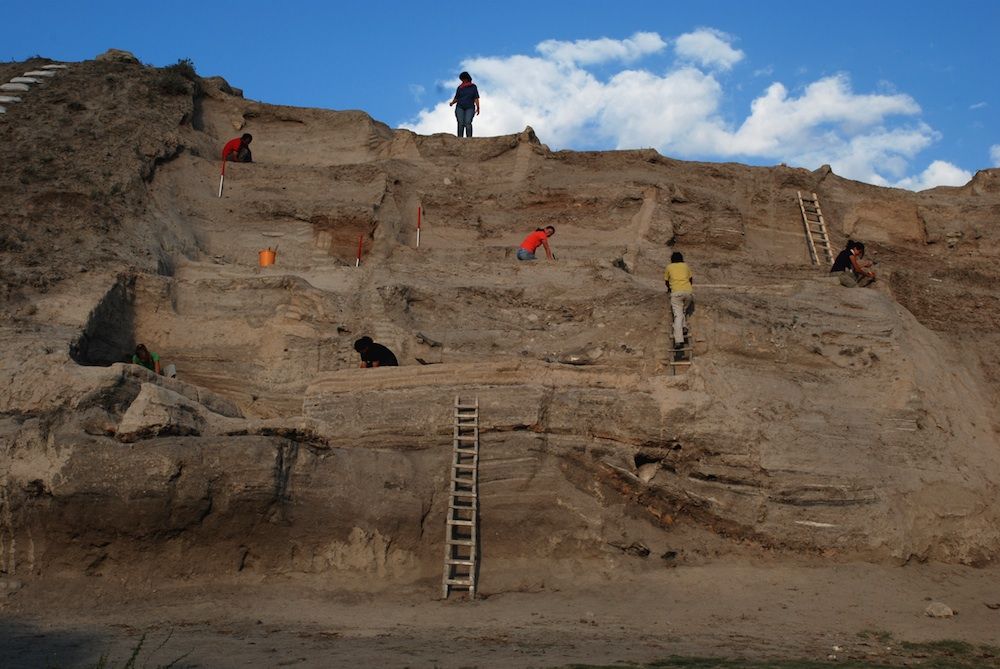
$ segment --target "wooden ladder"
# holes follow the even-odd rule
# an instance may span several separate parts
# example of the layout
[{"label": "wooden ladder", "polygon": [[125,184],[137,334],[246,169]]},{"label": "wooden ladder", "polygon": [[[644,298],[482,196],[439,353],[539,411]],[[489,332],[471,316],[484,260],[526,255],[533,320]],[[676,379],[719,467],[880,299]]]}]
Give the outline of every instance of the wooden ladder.
[{"label": "wooden ladder", "polygon": [[477,580],[479,511],[478,504],[479,426],[479,401],[477,396],[471,404],[456,395],[454,406],[453,454],[450,469],[450,492],[446,525],[445,554],[443,576],[443,597],[447,598],[452,590],[467,590],[470,600],[475,598]]},{"label": "wooden ladder", "polygon": [[797,190],[797,195],[812,263],[817,266],[823,264],[819,253],[822,252],[827,266],[832,266],[834,258],[827,230],[817,194],[813,193],[804,197],[801,192]]},{"label": "wooden ladder", "polygon": [[681,368],[690,367],[693,362],[694,353],[693,342],[689,328],[685,335],[684,344],[681,350],[685,356],[680,360],[676,360],[675,352],[679,349],[672,348],[673,344],[673,340],[672,335],[668,336],[668,341],[672,347],[669,351],[670,358],[669,363],[672,375],[677,375]]}]

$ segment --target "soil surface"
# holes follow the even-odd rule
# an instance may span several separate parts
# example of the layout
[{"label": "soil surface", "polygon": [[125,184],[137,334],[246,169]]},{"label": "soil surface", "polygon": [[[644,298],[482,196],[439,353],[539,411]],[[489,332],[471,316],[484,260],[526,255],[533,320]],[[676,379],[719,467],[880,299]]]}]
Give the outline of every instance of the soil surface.
[{"label": "soil surface", "polygon": [[[177,666],[203,667],[360,666],[411,667],[561,667],[576,663],[602,665],[657,662],[674,656],[756,661],[799,660],[841,665],[850,659],[872,665],[915,666],[939,654],[926,644],[944,640],[967,643],[973,648],[958,655],[959,666],[995,666],[1000,597],[996,570],[929,565],[895,568],[860,564],[835,567],[816,565],[752,565],[721,562],[699,567],[664,568],[648,577],[597,581],[586,574],[531,592],[501,592],[476,601],[429,599],[421,588],[367,592],[329,592],[315,581],[289,580],[204,584],[118,584],[57,580],[27,588],[6,620],[1,650],[12,668],[91,666],[105,654],[119,667],[145,635],[139,658],[154,667],[184,656]],[[958,613],[952,618],[934,619],[923,613],[931,601],[944,602]]]}]

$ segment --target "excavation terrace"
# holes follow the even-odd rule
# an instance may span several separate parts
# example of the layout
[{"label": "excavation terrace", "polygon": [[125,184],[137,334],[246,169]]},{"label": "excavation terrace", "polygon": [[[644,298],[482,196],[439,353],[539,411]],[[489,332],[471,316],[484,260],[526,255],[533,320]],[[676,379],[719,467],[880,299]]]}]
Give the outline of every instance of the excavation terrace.
[{"label": "excavation terrace", "polygon": [[[998,406],[1000,365],[996,269],[1000,248],[1000,170],[983,170],[966,186],[913,193],[845,180],[829,170],[682,162],[648,150],[597,152],[551,151],[529,127],[517,135],[467,139],[394,130],[364,113],[283,107],[250,101],[220,78],[201,78],[183,67],[148,68],[119,55],[75,64],[32,88],[0,118],[0,348],[0,570],[12,592],[0,605],[9,617],[42,614],[31,602],[54,602],[57,586],[79,594],[111,587],[142,590],[221,583],[237,592],[281,582],[309,590],[430,601],[440,598],[456,439],[456,402],[477,402],[477,594],[580,592],[596,583],[628,584],[717,563],[889,570],[916,563],[987,572],[1000,553]],[[811,258],[798,199],[817,194],[835,253],[850,238],[865,240],[881,279],[870,289],[845,289]],[[674,365],[663,270],[674,250],[682,251],[695,276],[691,365]],[[553,224],[555,261],[518,262],[513,255],[525,233]],[[401,366],[360,370],[353,342],[364,334],[394,350]],[[219,198],[219,152],[226,140],[252,132],[254,164],[229,164]],[[176,380],[124,361],[141,341],[177,367]],[[50,62],[0,63],[4,78]],[[261,249],[276,249],[275,265],[259,266]]]}]

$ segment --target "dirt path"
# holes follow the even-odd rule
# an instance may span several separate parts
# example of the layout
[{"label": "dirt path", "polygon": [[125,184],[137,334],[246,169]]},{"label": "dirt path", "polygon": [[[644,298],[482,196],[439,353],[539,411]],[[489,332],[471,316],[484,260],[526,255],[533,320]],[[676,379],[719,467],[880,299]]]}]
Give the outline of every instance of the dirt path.
[{"label": "dirt path", "polygon": [[[976,645],[997,643],[1000,611],[987,607],[1000,603],[999,571],[930,565],[895,568],[860,565],[821,567],[713,565],[671,569],[650,577],[613,584],[595,582],[571,595],[558,591],[498,594],[476,602],[432,600],[434,583],[397,594],[332,593],[295,581],[217,585],[193,584],[165,591],[119,586],[101,580],[35,583],[8,598],[0,615],[0,654],[9,668],[88,667],[110,651],[113,666],[121,666],[144,633],[148,636],[140,659],[155,667],[187,654],[178,666],[205,667],[555,667],[575,663],[647,662],[672,656],[826,660],[829,656],[895,663],[921,654],[899,647],[899,642],[963,641]],[[951,619],[931,619],[923,613],[930,600],[945,602],[960,613]]]}]

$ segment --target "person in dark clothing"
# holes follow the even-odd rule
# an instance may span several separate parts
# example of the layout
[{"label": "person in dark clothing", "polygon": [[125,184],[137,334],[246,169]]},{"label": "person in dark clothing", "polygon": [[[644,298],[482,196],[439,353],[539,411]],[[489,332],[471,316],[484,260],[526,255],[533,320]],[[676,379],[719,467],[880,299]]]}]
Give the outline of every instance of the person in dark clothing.
[{"label": "person in dark clothing", "polygon": [[392,366],[398,366],[398,361],[394,354],[386,347],[373,341],[370,337],[365,336],[356,340],[354,344],[354,349],[360,354],[361,360],[360,368],[370,368]]},{"label": "person in dark clothing", "polygon": [[252,162],[252,155],[249,146],[253,139],[252,135],[248,133],[244,133],[241,137],[232,139],[224,145],[222,156],[223,161],[243,162],[248,163]]},{"label": "person in dark clothing", "polygon": [[472,125],[473,115],[480,115],[480,102],[478,89],[468,72],[463,71],[459,76],[462,83],[458,86],[454,97],[449,106],[455,105],[458,125],[457,136],[462,138],[464,129],[466,137],[473,137]]},{"label": "person in dark clothing", "polygon": [[863,243],[849,239],[844,249],[837,256],[830,270],[831,274],[839,274],[840,283],[846,287],[866,287],[875,281],[876,275],[870,268],[870,263],[862,263],[865,251],[865,247]]}]

